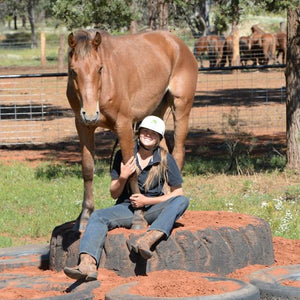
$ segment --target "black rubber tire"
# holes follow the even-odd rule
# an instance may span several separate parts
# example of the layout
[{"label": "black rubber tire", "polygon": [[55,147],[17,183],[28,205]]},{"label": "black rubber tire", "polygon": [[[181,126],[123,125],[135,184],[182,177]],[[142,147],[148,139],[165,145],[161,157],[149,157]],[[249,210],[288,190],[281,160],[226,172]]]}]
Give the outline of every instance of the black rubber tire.
[{"label": "black rubber tire", "polygon": [[228,281],[233,282],[239,286],[238,290],[217,295],[205,296],[181,297],[153,297],[130,294],[128,292],[130,288],[139,282],[133,282],[116,287],[105,295],[105,300],[156,300],[160,299],[164,300],[180,300],[178,299],[187,300],[221,300],[219,299],[226,300],[256,300],[260,299],[259,290],[254,286],[245,282],[239,280],[226,278],[210,277],[203,277],[213,281]]},{"label": "black rubber tire", "polygon": [[73,267],[77,265],[79,256],[78,253],[79,246],[81,233],[78,231],[73,230],[75,226],[76,221],[72,221],[63,224],[59,226],[55,227],[52,233],[50,244],[49,265],[50,270],[62,271],[65,266]]},{"label": "black rubber tire", "polygon": [[[147,261],[132,251],[128,250],[126,241],[129,239],[132,244],[139,237],[139,233],[131,233],[128,229],[128,235],[118,232],[111,231],[108,233],[100,261],[100,267],[115,271],[119,276],[126,277],[138,275],[144,275],[150,272],[162,270],[172,270],[177,269],[195,272],[213,273],[223,276],[248,265],[260,264],[269,266],[274,263],[273,241],[269,224],[263,220],[255,217],[250,217],[248,225],[242,225],[238,228],[226,226],[217,228],[209,227],[200,230],[191,230],[187,227],[177,228],[167,240],[160,241],[152,250],[154,250],[152,258]],[[54,229],[51,240],[50,257],[50,270],[61,271],[65,266],[74,267],[78,262],[78,257],[79,239],[76,232],[72,231],[73,223],[70,222],[57,227]],[[233,218],[236,216],[235,224],[239,222],[239,214],[230,213]],[[201,212],[204,216],[206,212]],[[226,216],[226,211],[222,213]],[[219,222],[222,223],[221,216]]]},{"label": "black rubber tire", "polygon": [[14,247],[6,248],[1,248],[0,251],[0,266],[0,271],[7,269],[17,268],[24,266],[34,266],[38,267],[42,269],[49,269],[49,245],[27,245],[25,246]]},{"label": "black rubber tire", "polygon": [[296,264],[298,265],[280,266],[274,267],[254,272],[249,275],[250,282],[258,288],[259,288],[261,295],[261,299],[265,300],[294,299],[300,299],[300,288],[291,286],[282,285],[281,283],[286,280],[299,281],[300,279],[300,264]]},{"label": "black rubber tire", "polygon": [[[87,282],[76,282],[70,286],[70,282],[53,282],[53,280],[47,276],[29,277],[23,274],[1,273],[0,286],[0,290],[5,287],[11,285],[17,288],[22,288],[33,289],[38,286],[43,291],[53,291],[58,290],[62,292],[67,290],[69,292],[59,296],[54,296],[50,297],[38,298],[40,300],[89,300],[94,299],[93,290],[94,289],[99,287],[101,283],[99,281]],[[36,298],[31,298],[26,300],[37,299]]]}]

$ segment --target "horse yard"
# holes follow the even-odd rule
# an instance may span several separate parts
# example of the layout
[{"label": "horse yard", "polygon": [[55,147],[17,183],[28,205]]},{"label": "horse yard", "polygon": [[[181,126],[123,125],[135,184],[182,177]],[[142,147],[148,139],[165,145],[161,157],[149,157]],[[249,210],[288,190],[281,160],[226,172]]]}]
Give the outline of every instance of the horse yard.
[{"label": "horse yard", "polygon": [[[285,109],[285,80],[284,71],[280,68],[265,70],[213,71],[199,72],[195,101],[190,115],[189,126],[189,133],[186,143],[187,153],[200,154],[204,148],[209,149],[216,149],[215,145],[222,144],[228,139],[234,138],[238,139],[246,134],[256,139],[256,143],[264,145],[268,143],[285,145],[286,114]],[[1,150],[0,158],[12,160],[15,152],[18,158],[21,152],[16,149],[34,150],[33,159],[50,157],[70,161],[79,161],[80,157],[77,134],[75,128],[73,114],[70,108],[65,94],[66,88],[67,76],[60,77],[46,77],[12,78],[0,79],[0,140]],[[96,155],[100,157],[106,157],[110,155],[115,135],[107,130],[98,129],[96,136]],[[0,70],[1,75],[14,74],[25,74],[54,73],[55,69],[25,68],[4,68]],[[167,130],[171,131],[173,127],[171,112],[167,112],[165,119],[167,126]],[[26,153],[22,151],[22,155],[26,156]]]}]

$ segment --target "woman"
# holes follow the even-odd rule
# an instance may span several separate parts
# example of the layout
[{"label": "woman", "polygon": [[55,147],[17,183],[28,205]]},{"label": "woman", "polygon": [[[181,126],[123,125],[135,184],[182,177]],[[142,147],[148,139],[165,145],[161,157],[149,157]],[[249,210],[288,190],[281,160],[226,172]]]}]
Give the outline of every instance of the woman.
[{"label": "woman", "polygon": [[[189,202],[187,198],[183,196],[182,183],[183,181],[177,165],[173,157],[169,153],[159,146],[159,144],[164,135],[165,127],[164,121],[155,116],[148,116],[142,122],[139,127],[138,140],[135,150],[135,156],[131,157],[127,163],[123,165],[121,151],[117,152],[115,157],[111,174],[111,181],[110,190],[111,196],[117,200],[116,205],[108,208],[94,211],[89,220],[80,244],[80,264],[73,268],[65,267],[64,271],[66,275],[74,279],[84,279],[87,281],[97,280],[97,268],[108,231],[118,227],[130,228],[132,224],[134,209],[139,208],[144,210],[146,220],[150,226],[145,234],[137,240],[134,245],[129,245],[133,251],[140,254],[143,258],[148,259],[153,255],[150,248],[153,244],[162,238],[169,236],[176,220],[184,213],[188,206]],[[140,194],[131,194],[127,183],[128,178],[137,170],[138,178],[138,182],[140,190]],[[164,195],[163,188],[166,182],[170,188],[170,193]]]}]

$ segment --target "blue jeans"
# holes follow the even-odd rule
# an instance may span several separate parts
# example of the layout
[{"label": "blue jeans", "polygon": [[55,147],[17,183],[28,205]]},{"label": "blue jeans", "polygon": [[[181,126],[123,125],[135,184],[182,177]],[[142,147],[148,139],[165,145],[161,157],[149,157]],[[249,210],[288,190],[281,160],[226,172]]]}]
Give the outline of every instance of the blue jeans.
[{"label": "blue jeans", "polygon": [[[133,212],[132,205],[128,202],[122,202],[124,203],[117,204],[111,207],[94,211],[91,215],[80,244],[79,253],[87,253],[96,259],[98,266],[100,259],[101,253],[104,245],[107,233],[110,230],[120,227],[130,228],[132,224]],[[186,210],[189,204],[189,200],[184,196],[176,196],[168,200],[145,208],[145,218],[150,226],[147,230],[158,230],[164,232],[168,238],[175,222]]]}]

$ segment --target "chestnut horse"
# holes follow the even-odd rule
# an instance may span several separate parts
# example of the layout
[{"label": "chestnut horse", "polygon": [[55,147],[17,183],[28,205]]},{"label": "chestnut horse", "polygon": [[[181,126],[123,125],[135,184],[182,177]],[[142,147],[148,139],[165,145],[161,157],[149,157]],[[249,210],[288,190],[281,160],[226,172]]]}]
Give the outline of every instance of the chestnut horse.
[{"label": "chestnut horse", "polygon": [[282,64],[284,64],[286,63],[286,59],[287,41],[287,34],[284,32],[280,32],[276,33],[277,40],[277,44],[276,47],[277,53],[276,58],[278,63],[278,58],[281,52],[282,54]]},{"label": "chestnut horse", "polygon": [[270,60],[272,60],[274,64],[276,60],[276,49],[277,39],[276,35],[270,33],[266,33],[262,30],[256,25],[255,25],[251,27],[252,33],[249,38],[249,50],[251,50],[253,54],[254,58],[256,58],[258,61],[260,65],[264,65],[268,64]]},{"label": "chestnut horse", "polygon": [[[98,126],[112,130],[117,134],[124,162],[134,155],[134,136],[132,124],[140,121],[148,115],[153,114],[162,118],[168,107],[171,107],[174,121],[174,147],[172,153],[181,170],[184,162],[184,144],[188,130],[189,113],[192,107],[196,87],[198,71],[197,61],[185,43],[171,33],[163,31],[156,31],[116,37],[104,32],[79,30],[76,34],[70,33],[68,37],[69,50],[68,57],[68,73],[67,98],[75,114],[75,122],[80,141],[82,152],[82,172],[84,183],[84,197],[79,222],[79,230],[83,231],[91,213],[94,209],[93,190],[94,156],[94,132]],[[139,193],[136,175],[130,179],[130,186],[133,193]]]},{"label": "chestnut horse", "polygon": [[194,45],[194,56],[198,59],[199,57],[200,61],[200,67],[202,68],[204,67],[203,62],[203,57],[205,53],[207,53],[209,61],[209,67],[214,67],[218,66],[219,60],[221,56],[222,58],[222,53],[224,41],[223,41],[216,35],[211,35],[207,36],[202,36],[197,39]]}]

